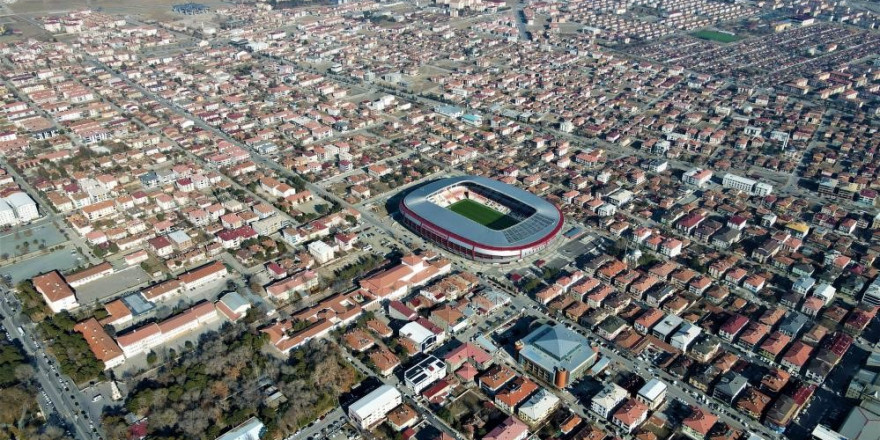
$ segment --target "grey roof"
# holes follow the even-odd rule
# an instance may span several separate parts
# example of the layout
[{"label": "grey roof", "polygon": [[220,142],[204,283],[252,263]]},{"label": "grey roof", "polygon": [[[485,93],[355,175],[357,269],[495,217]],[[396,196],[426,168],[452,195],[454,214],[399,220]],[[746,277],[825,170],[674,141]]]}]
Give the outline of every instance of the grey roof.
[{"label": "grey roof", "polygon": [[645,384],[637,393],[651,401],[653,401],[666,391],[667,385],[663,382],[656,378],[653,378]]},{"label": "grey roof", "polygon": [[523,346],[518,355],[523,357],[549,371],[553,371],[564,368],[571,373],[586,363],[590,363],[595,360],[595,354],[586,338],[571,330],[561,325],[552,326],[545,324],[522,339]]},{"label": "grey roof", "polygon": [[539,420],[549,414],[549,412],[559,404],[560,400],[557,396],[546,389],[542,388],[529,398],[519,409],[519,414],[523,415],[532,420]]},{"label": "grey roof", "polygon": [[177,230],[168,234],[168,237],[172,240],[177,243],[184,243],[192,238],[185,232],[181,230]]},{"label": "grey roof", "polygon": [[30,196],[23,192],[17,192],[9,195],[5,198],[7,203],[14,208],[18,208],[25,205],[36,204]]},{"label": "grey roof", "polygon": [[652,330],[652,332],[666,336],[671,334],[684,322],[682,318],[672,314],[667,314]]},{"label": "grey roof", "polygon": [[485,334],[480,334],[474,341],[482,348],[491,353],[496,353],[499,349],[489,338],[487,338]]},{"label": "grey roof", "polygon": [[779,331],[789,335],[794,335],[798,334],[805,324],[806,325],[810,318],[803,314],[798,312],[792,312],[786,315],[779,327]]},{"label": "grey roof", "polygon": [[809,276],[805,276],[798,279],[794,284],[795,287],[800,287],[806,290],[808,290],[816,284],[816,280]]},{"label": "grey roof", "polygon": [[723,375],[715,388],[715,392],[728,396],[732,400],[745,388],[748,382],[746,378],[741,375],[734,372],[728,372]]},{"label": "grey roof", "polygon": [[[563,219],[560,211],[555,205],[525,190],[496,180],[478,176],[460,176],[435,181],[416,189],[403,198],[402,204],[418,216],[445,229],[446,231],[479,244],[497,247],[515,247],[531,244],[544,238],[560,228]],[[472,184],[503,195],[529,206],[535,210],[529,217],[503,230],[494,230],[429,201],[430,196],[448,187],[457,184]]]},{"label": "grey roof", "polygon": [[840,435],[848,439],[861,440],[880,440],[880,415],[876,412],[876,408],[863,404],[863,405],[852,409],[846,420],[839,430]]}]

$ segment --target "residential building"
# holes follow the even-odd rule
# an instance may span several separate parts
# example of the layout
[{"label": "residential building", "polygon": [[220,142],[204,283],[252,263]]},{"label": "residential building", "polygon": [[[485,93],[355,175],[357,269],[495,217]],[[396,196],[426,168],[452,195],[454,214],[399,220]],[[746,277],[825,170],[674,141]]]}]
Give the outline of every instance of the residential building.
[{"label": "residential building", "polygon": [[526,400],[530,396],[540,388],[534,381],[522,376],[518,376],[509,382],[499,391],[494,395],[494,402],[497,408],[509,413],[514,414],[518,406]]},{"label": "residential building", "polygon": [[438,335],[443,332],[437,326],[421,317],[419,320],[407,323],[399,331],[400,336],[406,338],[411,341],[415,348],[421,352],[425,352],[431,350],[440,341]]},{"label": "residential building", "polygon": [[649,410],[647,406],[635,399],[629,399],[615,412],[612,418],[612,423],[621,428],[628,433],[632,433],[640,424],[646,420]]},{"label": "residential building", "polygon": [[701,328],[685,321],[682,325],[670,339],[670,344],[683,352],[686,352],[689,346],[703,333]]},{"label": "residential building", "polygon": [[551,392],[542,388],[535,393],[519,407],[517,414],[526,424],[534,425],[538,424],[547,418],[561,403],[561,399]]},{"label": "residential building", "polygon": [[315,259],[319,264],[324,264],[330,261],[335,258],[335,252],[333,247],[319,240],[317,240],[310,243],[307,248],[309,252]]},{"label": "residential building", "polygon": [[728,372],[724,373],[715,387],[713,393],[713,397],[729,403],[733,403],[738,395],[745,389],[748,384],[748,380],[740,374],[729,370]]},{"label": "residential building", "polygon": [[826,283],[822,283],[813,290],[812,295],[816,297],[821,298],[826,306],[830,304],[835,296],[836,290],[834,287]]},{"label": "residential building", "polygon": [[620,386],[614,383],[608,383],[602,390],[591,399],[590,410],[604,418],[608,418],[613,412],[628,396],[628,392]]},{"label": "residential building", "polygon": [[524,440],[529,436],[528,426],[519,420],[512,416],[510,416],[500,424],[483,437],[483,440]]},{"label": "residential building", "polygon": [[509,368],[505,366],[496,364],[480,376],[479,381],[480,386],[485,392],[491,396],[493,396],[502,389],[502,387],[515,377],[515,373]]},{"label": "residential building", "polygon": [[433,383],[445,377],[447,373],[445,363],[436,357],[429,355],[417,364],[405,371],[404,376],[404,380],[407,386],[415,393],[419,393]]},{"label": "residential building", "polygon": [[667,384],[656,378],[652,378],[637,393],[636,398],[643,403],[648,406],[651,410],[655,410],[659,408],[665,400],[667,392]]},{"label": "residential building", "polygon": [[707,439],[712,428],[718,420],[717,416],[710,413],[699,407],[692,407],[692,413],[682,421],[682,433],[694,440],[703,440]]}]

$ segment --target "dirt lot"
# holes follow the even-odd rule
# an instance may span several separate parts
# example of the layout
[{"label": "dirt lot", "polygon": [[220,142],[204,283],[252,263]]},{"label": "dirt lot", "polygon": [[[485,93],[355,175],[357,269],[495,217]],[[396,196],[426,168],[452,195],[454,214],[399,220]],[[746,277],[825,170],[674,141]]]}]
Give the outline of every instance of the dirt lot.
[{"label": "dirt lot", "polygon": [[[150,0],[146,1],[140,0],[19,0],[8,7],[17,14],[39,15],[48,14],[63,13],[73,10],[88,8],[108,13],[141,14],[145,15],[154,14],[166,14],[170,17],[177,16],[171,12],[171,5],[188,2],[185,0]],[[230,3],[217,0],[203,0],[198,2],[213,8],[228,6]]]},{"label": "dirt lot", "polygon": [[[52,37],[34,19],[41,16],[66,14],[71,11],[86,9],[91,9],[97,12],[127,16],[143,20],[178,21],[194,22],[207,21],[213,20],[217,16],[210,12],[198,15],[188,16],[172,12],[171,5],[185,3],[191,0],[26,0],[19,0],[15,3],[10,5],[0,5],[0,22],[15,31],[15,35],[0,36],[0,42],[11,39],[26,38],[48,39]],[[197,2],[205,5],[214,10],[230,6],[232,2],[217,0],[202,0]]]}]

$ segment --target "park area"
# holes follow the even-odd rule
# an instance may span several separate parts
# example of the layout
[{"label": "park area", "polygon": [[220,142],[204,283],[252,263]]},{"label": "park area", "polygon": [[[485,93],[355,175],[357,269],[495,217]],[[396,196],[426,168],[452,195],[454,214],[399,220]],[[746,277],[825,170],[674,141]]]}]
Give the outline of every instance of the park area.
[{"label": "park area", "polygon": [[494,209],[469,199],[463,199],[449,206],[448,209],[467,218],[487,227],[494,230],[501,230],[517,224],[517,220],[509,216]]},{"label": "park area", "polygon": [[703,30],[696,32],[692,33],[693,36],[701,39],[715,41],[723,43],[728,43],[738,41],[742,39],[742,37],[729,33],[709,30]]}]

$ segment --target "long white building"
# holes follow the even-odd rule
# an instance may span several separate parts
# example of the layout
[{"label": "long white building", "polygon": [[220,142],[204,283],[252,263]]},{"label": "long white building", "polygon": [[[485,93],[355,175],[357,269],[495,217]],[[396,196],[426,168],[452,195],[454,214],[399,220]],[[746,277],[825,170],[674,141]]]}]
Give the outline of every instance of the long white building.
[{"label": "long white building", "polygon": [[402,403],[402,394],[395,387],[388,385],[383,385],[352,404],[348,410],[349,417],[362,429],[368,429],[383,420],[390,411]]},{"label": "long white building", "polygon": [[179,314],[158,323],[150,323],[118,336],[117,343],[127,358],[145,353],[158,346],[171,341],[204,325],[217,319],[218,315],[214,304],[210,302],[203,302]]},{"label": "long white building", "polygon": [[771,194],[773,190],[772,185],[762,182],[755,181],[755,180],[728,173],[724,177],[722,183],[723,187],[749,193],[750,195],[757,196],[765,196]]}]

